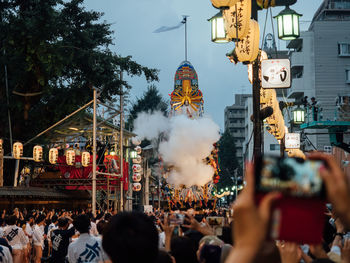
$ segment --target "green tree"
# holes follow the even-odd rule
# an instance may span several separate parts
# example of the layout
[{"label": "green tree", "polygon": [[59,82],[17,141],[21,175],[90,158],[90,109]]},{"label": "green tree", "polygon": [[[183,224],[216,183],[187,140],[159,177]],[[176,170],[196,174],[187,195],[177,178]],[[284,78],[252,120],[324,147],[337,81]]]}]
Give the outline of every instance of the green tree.
[{"label": "green tree", "polygon": [[143,94],[141,98],[137,98],[136,102],[133,103],[129,112],[129,116],[127,122],[127,127],[133,130],[133,123],[139,113],[144,112],[148,112],[153,113],[151,112],[158,111],[163,112],[165,116],[167,115],[168,111],[168,105],[169,103],[165,100],[163,98],[159,91],[155,85],[150,85],[147,89]]},{"label": "green tree", "polygon": [[[130,88],[126,81],[122,81],[119,77],[120,70],[132,76],[144,75],[148,81],[158,80],[157,70],[145,67],[132,60],[131,56],[122,57],[111,51],[109,47],[113,44],[110,24],[100,21],[102,13],[91,11],[86,11],[83,6],[83,0],[2,0],[0,4],[0,62],[1,66],[0,75],[0,117],[3,122],[0,126],[0,137],[9,138],[8,124],[3,120],[7,120],[7,111],[9,107],[11,113],[13,128],[13,137],[18,140],[24,141],[46,128],[92,99],[92,86],[103,89],[99,100],[106,101],[119,94],[121,85]],[[6,80],[8,80],[9,105],[7,105],[6,86]],[[7,77],[4,69],[5,65],[7,69]]]},{"label": "green tree", "polygon": [[231,189],[233,185],[235,185],[234,179],[235,175],[235,171],[237,168],[238,175],[240,167],[236,157],[236,151],[235,142],[233,137],[227,130],[221,137],[218,143],[219,144],[218,149],[219,147],[218,155],[219,159],[220,173],[219,171],[220,179],[218,185],[219,189],[227,187]]}]

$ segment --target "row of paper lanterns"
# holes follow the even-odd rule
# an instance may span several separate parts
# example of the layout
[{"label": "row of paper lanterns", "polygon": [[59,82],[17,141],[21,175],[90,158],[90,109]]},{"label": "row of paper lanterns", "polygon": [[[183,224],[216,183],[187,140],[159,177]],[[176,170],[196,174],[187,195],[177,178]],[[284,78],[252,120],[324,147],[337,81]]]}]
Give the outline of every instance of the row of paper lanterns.
[{"label": "row of paper lanterns", "polygon": [[[42,146],[38,145],[37,145],[33,147],[33,159],[35,162],[39,162],[43,161],[43,150]],[[17,142],[13,144],[13,157],[16,159],[20,159],[23,155],[23,145],[21,142]],[[66,163],[69,165],[75,165],[75,157],[76,155],[74,150],[69,148],[66,152]],[[90,157],[90,153],[84,150],[81,154],[81,165],[85,167],[89,166],[91,162]],[[49,162],[52,164],[56,164],[58,160],[58,149],[56,148],[51,148],[49,151]]]},{"label": "row of paper lanterns", "polygon": [[285,134],[285,124],[283,116],[279,107],[279,102],[278,102],[275,89],[260,89],[260,101],[262,108],[268,107],[272,107],[273,111],[272,115],[266,118],[266,121],[269,126],[268,132],[274,136],[277,140],[280,140],[284,138]]},{"label": "row of paper lanterns", "polygon": [[132,184],[133,191],[137,192],[141,190],[142,187],[140,182],[142,178],[141,173],[142,175],[142,167],[141,165],[142,159],[140,155],[142,151],[142,149],[139,145],[135,147],[135,150],[137,154],[135,158],[132,159],[133,165],[132,164],[132,169],[133,175],[132,173],[133,186]]}]

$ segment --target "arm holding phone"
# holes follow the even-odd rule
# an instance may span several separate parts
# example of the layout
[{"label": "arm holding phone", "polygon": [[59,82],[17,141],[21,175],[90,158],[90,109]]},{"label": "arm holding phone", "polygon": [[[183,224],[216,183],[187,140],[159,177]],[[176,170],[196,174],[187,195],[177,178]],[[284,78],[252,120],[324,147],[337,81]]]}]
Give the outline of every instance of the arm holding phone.
[{"label": "arm holding phone", "polygon": [[248,263],[253,261],[267,235],[268,224],[270,216],[270,209],[273,201],[280,197],[279,193],[272,192],[267,194],[262,200],[258,207],[255,203],[254,196],[255,183],[254,176],[254,168],[252,163],[248,163],[246,166],[246,180],[247,184],[239,196],[233,206],[234,212],[233,216],[234,224],[233,239],[235,243],[235,247],[231,251],[225,262],[228,263],[236,262],[243,263]]}]

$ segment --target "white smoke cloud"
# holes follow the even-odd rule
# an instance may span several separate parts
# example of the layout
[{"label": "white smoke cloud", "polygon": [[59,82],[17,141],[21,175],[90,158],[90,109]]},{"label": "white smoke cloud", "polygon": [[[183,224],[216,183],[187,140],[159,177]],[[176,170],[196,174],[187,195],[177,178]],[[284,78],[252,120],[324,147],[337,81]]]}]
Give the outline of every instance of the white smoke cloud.
[{"label": "white smoke cloud", "polygon": [[167,179],[168,183],[176,186],[185,185],[189,187],[193,185],[203,185],[207,183],[211,180],[214,173],[214,169],[202,160],[208,157],[213,149],[213,145],[219,138],[219,126],[208,117],[204,117],[197,119],[190,119],[183,115],[177,116],[170,118],[165,118],[160,112],[151,115],[144,113],[140,114],[135,121],[135,132],[140,137],[152,140],[157,138],[161,132],[166,132],[167,141],[162,141],[159,146],[159,152],[165,164],[175,167],[171,171]]},{"label": "white smoke cloud", "polygon": [[136,133],[138,138],[142,140],[147,139],[151,140],[157,138],[160,134],[161,133],[166,131],[169,127],[169,119],[163,115],[164,114],[159,111],[157,111],[152,114],[144,112],[141,112],[137,117],[134,122],[134,133]]}]

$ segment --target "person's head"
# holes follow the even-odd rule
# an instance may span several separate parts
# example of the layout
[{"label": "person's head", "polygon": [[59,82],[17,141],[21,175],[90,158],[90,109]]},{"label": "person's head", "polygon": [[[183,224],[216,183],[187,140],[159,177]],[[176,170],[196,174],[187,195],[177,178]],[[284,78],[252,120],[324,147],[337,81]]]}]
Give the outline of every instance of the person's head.
[{"label": "person's head", "polygon": [[105,220],[101,220],[97,223],[96,227],[99,234],[102,235],[104,230],[107,225],[107,222]]},{"label": "person's head", "polygon": [[221,249],[221,247],[216,245],[208,245],[204,244],[206,245],[201,246],[198,257],[199,262],[202,263],[220,263]]},{"label": "person's head", "polygon": [[45,215],[41,214],[36,218],[35,223],[39,225],[40,225],[44,224],[46,219]]},{"label": "person's head", "polygon": [[17,221],[17,219],[16,215],[12,215],[8,216],[5,220],[6,224],[9,225],[15,225]]},{"label": "person's head", "polygon": [[315,97],[312,97],[311,100],[313,102],[316,100]]},{"label": "person's head", "polygon": [[28,215],[27,219],[27,223],[31,225],[35,224],[34,223],[34,217],[31,213],[30,215]]},{"label": "person's head", "polygon": [[194,242],[190,239],[188,237],[184,236],[185,237],[176,237],[172,238],[171,243],[171,253],[174,257],[176,261],[176,262],[187,263],[195,263],[197,262],[196,251]]},{"label": "person's head", "polygon": [[80,234],[87,233],[89,233],[90,228],[91,224],[89,217],[85,214],[80,214],[74,219],[73,224],[77,231],[79,231]]},{"label": "person's head", "polygon": [[58,216],[57,215],[53,215],[51,219],[52,223],[56,224],[58,219]]},{"label": "person's head", "polygon": [[102,242],[103,248],[109,256],[112,262],[125,263],[154,262],[158,255],[158,232],[154,223],[147,215],[137,212],[122,212],[112,217],[105,229]]},{"label": "person's head", "polygon": [[68,219],[64,217],[60,218],[58,220],[58,227],[62,229],[66,229],[68,227],[68,223],[69,223]]}]

